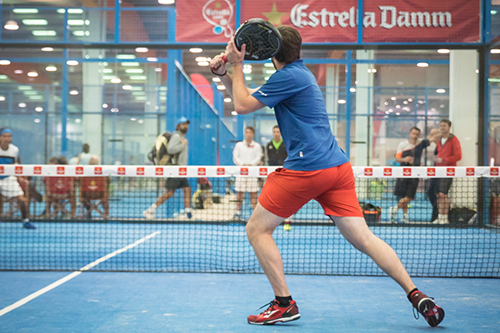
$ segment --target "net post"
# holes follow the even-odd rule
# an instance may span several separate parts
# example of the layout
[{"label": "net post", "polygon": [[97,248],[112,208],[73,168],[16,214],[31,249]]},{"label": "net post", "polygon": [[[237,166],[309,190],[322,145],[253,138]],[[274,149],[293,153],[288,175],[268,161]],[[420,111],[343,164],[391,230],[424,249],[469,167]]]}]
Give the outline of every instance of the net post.
[{"label": "net post", "polygon": [[477,205],[477,213],[478,225],[480,228],[484,227],[484,218],[488,216],[488,214],[485,214],[484,207],[485,209],[484,201],[485,197],[484,192],[484,184],[485,178],[483,177],[479,177],[478,179],[477,196],[478,200]]}]

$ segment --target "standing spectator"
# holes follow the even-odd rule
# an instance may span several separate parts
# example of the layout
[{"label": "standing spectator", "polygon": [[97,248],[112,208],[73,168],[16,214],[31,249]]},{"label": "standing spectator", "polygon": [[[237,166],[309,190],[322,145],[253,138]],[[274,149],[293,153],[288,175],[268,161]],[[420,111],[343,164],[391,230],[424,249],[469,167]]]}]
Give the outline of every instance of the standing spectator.
[{"label": "standing spectator", "polygon": [[[233,152],[233,162],[239,166],[256,166],[261,163],[262,153],[261,145],[254,141],[255,130],[252,126],[245,127],[244,141],[236,143]],[[258,182],[258,178],[250,177],[236,177],[235,188],[237,195],[236,210],[233,219],[237,220],[241,219],[241,209],[245,193],[249,191],[252,208],[254,209],[257,203],[257,193],[259,189]]]},{"label": "standing spectator", "polygon": [[287,153],[286,150],[278,125],[273,127],[273,138],[266,146],[266,157],[267,165],[272,166],[283,166],[284,162],[287,157]]},{"label": "standing spectator", "polygon": [[[437,141],[434,160],[436,166],[456,166],[457,162],[461,160],[462,156],[460,143],[457,137],[450,133],[452,122],[447,119],[442,119],[440,122],[440,137]],[[448,194],[450,188],[452,184],[452,178],[432,178],[430,184],[428,195],[433,208],[431,220],[433,223],[444,224],[448,224],[448,216],[450,204]]]},{"label": "standing spectator", "polygon": [[[401,142],[398,147],[396,155],[396,162],[403,166],[421,166],[421,158],[423,150],[429,146],[431,142],[436,142],[437,139],[440,132],[436,129],[432,130],[429,136],[424,140],[419,140],[421,130],[416,127],[411,127],[409,135],[409,140]],[[397,178],[394,194],[398,199],[398,205],[389,208],[389,214],[391,223],[395,222],[399,209],[403,209],[403,223],[409,223],[408,204],[414,199],[419,182],[419,178]]]},{"label": "standing spectator", "polygon": [[[167,147],[167,153],[172,156],[170,160],[172,165],[187,165],[188,159],[188,141],[185,136],[189,128],[190,121],[183,116],[178,122],[175,130],[172,134]],[[184,205],[187,218],[192,218],[191,201],[191,190],[187,178],[168,178],[166,184],[167,191],[161,196],[146,210],[143,213],[146,219],[154,219],[156,209],[166,201],[174,196],[175,192],[179,188],[183,190],[184,196]]]},{"label": "standing spectator", "polygon": [[[19,183],[19,180],[29,187],[29,183],[27,179],[15,177],[16,176],[0,176],[0,193],[3,197],[10,198],[15,198],[20,208],[23,221],[23,227],[27,229],[35,229],[34,224],[29,221],[27,201],[24,195],[24,192]],[[0,165],[4,164],[20,164],[19,151],[18,147],[12,144],[12,129],[5,127],[0,129]]]},{"label": "standing spectator", "polygon": [[78,157],[78,165],[89,165],[89,164],[91,157],[90,150],[90,146],[86,143],[84,143],[82,148],[82,152]]}]

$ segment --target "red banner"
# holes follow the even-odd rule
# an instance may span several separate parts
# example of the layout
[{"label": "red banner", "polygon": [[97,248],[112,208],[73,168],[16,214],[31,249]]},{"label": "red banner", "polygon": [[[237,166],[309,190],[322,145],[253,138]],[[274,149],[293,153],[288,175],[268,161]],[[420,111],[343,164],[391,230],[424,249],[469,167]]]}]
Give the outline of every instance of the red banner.
[{"label": "red banner", "polygon": [[[431,0],[364,0],[363,17],[363,43],[378,42],[478,42],[480,38],[480,0],[435,1]],[[241,22],[254,18],[263,18],[276,26],[287,25],[295,27],[301,34],[304,43],[357,43],[358,17],[357,0],[277,0],[273,1],[261,0],[241,0]],[[177,42],[226,42],[234,32],[235,0],[177,0]]]}]

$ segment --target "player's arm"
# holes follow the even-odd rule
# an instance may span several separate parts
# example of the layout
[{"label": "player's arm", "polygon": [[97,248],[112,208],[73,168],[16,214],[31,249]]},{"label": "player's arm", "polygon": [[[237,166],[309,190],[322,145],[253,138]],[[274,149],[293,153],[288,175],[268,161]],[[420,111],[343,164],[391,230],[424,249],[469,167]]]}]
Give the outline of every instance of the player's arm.
[{"label": "player's arm", "polygon": [[185,143],[177,133],[173,134],[169,142],[168,141],[167,152],[168,154],[173,155],[180,153],[185,147]]},{"label": "player's arm", "polygon": [[[220,77],[221,81],[221,82],[226,88],[226,90],[231,97],[234,98],[233,95],[233,81],[231,77],[226,72],[226,74]],[[255,88],[248,88],[249,87],[246,88],[250,96],[252,94],[259,89],[259,87]],[[225,67],[226,69],[225,64],[223,65],[223,62],[221,59],[222,63],[222,64],[219,65],[224,66],[222,69],[224,70],[221,74],[225,72]],[[219,64],[218,59],[214,58],[214,64]],[[219,57],[221,56],[216,56]]]}]

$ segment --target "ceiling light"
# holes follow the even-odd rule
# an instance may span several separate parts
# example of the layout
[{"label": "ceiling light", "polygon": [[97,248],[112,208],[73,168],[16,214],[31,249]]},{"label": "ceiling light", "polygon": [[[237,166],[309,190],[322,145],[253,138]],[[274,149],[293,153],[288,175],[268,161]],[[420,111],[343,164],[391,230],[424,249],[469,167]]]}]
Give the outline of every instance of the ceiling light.
[{"label": "ceiling light", "polygon": [[226,89],[224,85],[218,85],[217,88],[219,90],[225,90]]},{"label": "ceiling light", "polygon": [[38,73],[35,71],[31,71],[33,72],[28,72],[27,75],[29,77],[38,77]]},{"label": "ceiling light", "polygon": [[339,99],[338,102],[338,104],[345,104],[346,102],[347,101],[343,99]]},{"label": "ceiling light", "polygon": [[137,123],[143,124],[144,122],[145,121],[141,119],[137,121],[139,122]]},{"label": "ceiling light", "polygon": [[43,97],[38,95],[35,95],[27,97],[31,100],[42,100],[43,98]]},{"label": "ceiling light", "polygon": [[12,63],[8,60],[0,60],[0,65],[9,65]]},{"label": "ceiling light", "polygon": [[446,93],[446,90],[441,88],[439,89],[437,89],[436,92],[440,94]]},{"label": "ceiling light", "polygon": [[437,52],[441,54],[449,54],[450,52],[450,50],[448,49],[438,49]]},{"label": "ceiling light", "polygon": [[131,121],[136,121],[138,119],[134,118],[130,118]]},{"label": "ceiling light", "polygon": [[119,109],[117,108],[111,108],[111,110],[110,111],[114,113],[117,112],[119,112]]},{"label": "ceiling light", "polygon": [[243,71],[244,74],[251,74],[252,73],[252,69],[251,68],[247,69],[249,68],[244,68]]},{"label": "ceiling light", "polygon": [[79,26],[83,26],[84,24],[84,20],[78,19],[68,19],[68,22],[67,20],[68,25]]},{"label": "ceiling light", "polygon": [[271,77],[268,76],[264,77],[265,82],[266,81],[270,79],[269,78]]},{"label": "ceiling light", "polygon": [[150,50],[148,48],[144,47],[137,47],[135,50],[135,52],[140,53],[146,53]]},{"label": "ceiling light", "polygon": [[159,68],[155,68],[155,72],[162,72],[162,68],[158,67]]},{"label": "ceiling light", "polygon": [[491,49],[490,53],[491,52],[493,54],[499,54],[500,53],[500,49]]},{"label": "ceiling light", "polygon": [[42,50],[40,51],[47,52],[51,52],[55,50],[51,47],[44,47],[40,49]]},{"label": "ceiling light", "polygon": [[224,98],[224,102],[226,103],[230,103],[232,101],[231,98]]},{"label": "ceiling light", "polygon": [[115,76],[115,78],[114,76],[111,80],[111,83],[116,84],[117,84],[121,83],[121,79],[120,78]]},{"label": "ceiling light", "polygon": [[129,74],[140,74],[144,73],[144,70],[139,68],[137,69],[126,69],[125,72]]},{"label": "ceiling light", "polygon": [[81,123],[81,119],[75,119],[75,123]]},{"label": "ceiling light", "polygon": [[0,75],[0,80],[6,80],[10,78],[6,75]]},{"label": "ceiling light", "polygon": [[129,54],[120,54],[116,55],[116,58],[119,59],[135,59],[136,57],[135,55]]},{"label": "ceiling light", "polygon": [[19,26],[16,21],[12,20],[8,20],[4,26],[5,29],[8,30],[18,30],[19,28]]},{"label": "ceiling light", "polygon": [[113,70],[109,68],[106,68],[102,70],[102,73],[106,74],[110,74],[114,71]]},{"label": "ceiling light", "polygon": [[37,112],[42,112],[43,110],[43,108],[41,107],[36,107],[35,110]]},{"label": "ceiling light", "polygon": [[429,64],[425,62],[424,62],[417,63],[417,66],[423,68],[425,68],[429,66]]},{"label": "ceiling light", "polygon": [[425,101],[422,100],[418,100],[418,104],[425,104]]},{"label": "ceiling light", "polygon": [[57,67],[52,65],[48,66],[44,69],[49,72],[53,72],[57,71]]},{"label": "ceiling light", "polygon": [[245,80],[247,81],[251,81],[252,79],[252,77],[250,76],[245,76]]},{"label": "ceiling light", "polygon": [[398,109],[402,107],[400,105],[396,105],[396,109],[397,107]]},{"label": "ceiling light", "polygon": [[372,71],[372,73],[376,73],[377,71],[377,69],[373,68]]},{"label": "ceiling light", "polygon": [[192,53],[199,53],[203,52],[203,49],[199,48],[191,48],[188,50]]},{"label": "ceiling light", "polygon": [[273,69],[274,70],[265,70],[265,73],[268,74],[273,74],[277,71]]},{"label": "ceiling light", "polygon": [[108,108],[108,103],[107,105],[106,103],[101,106],[104,108]]},{"label": "ceiling light", "polygon": [[56,31],[52,30],[33,30],[32,33],[34,36],[41,37],[50,37],[55,36],[57,35]]},{"label": "ceiling light", "polygon": [[213,80],[211,81],[216,82],[221,82],[221,79],[219,77],[215,77],[211,79]]},{"label": "ceiling light", "polygon": [[76,90],[72,90],[68,93],[71,95],[75,96],[79,94],[80,93]]},{"label": "ceiling light", "polygon": [[385,114],[389,114],[390,112],[389,111],[385,111]]},{"label": "ceiling light", "polygon": [[408,104],[408,101],[403,101],[403,104],[406,104],[404,105]]},{"label": "ceiling light", "polygon": [[387,107],[388,103],[389,102],[384,102],[384,106],[385,104]]},{"label": "ceiling light", "polygon": [[445,106],[446,105],[442,104],[441,103],[440,108],[445,108]]},{"label": "ceiling light", "polygon": [[125,67],[133,67],[140,66],[140,63],[136,62],[122,62],[121,65]]},{"label": "ceiling light", "polygon": [[[68,13],[71,14],[81,14],[83,13],[83,9],[68,9]],[[65,9],[59,9],[58,8],[57,13],[63,14],[65,13]]]},{"label": "ceiling light", "polygon": [[237,116],[239,114],[235,111],[233,111],[230,113],[234,116]]},{"label": "ceiling light", "polygon": [[208,66],[210,64],[206,61],[201,61],[197,63],[199,64],[197,65],[204,67]]},{"label": "ceiling light", "polygon": [[129,77],[131,78],[129,79],[134,80],[146,80],[147,78],[147,76],[143,75],[136,75],[134,76],[134,75]]},{"label": "ceiling light", "polygon": [[13,9],[13,12],[17,14],[37,14],[39,12],[38,9],[24,8],[17,8]]},{"label": "ceiling light", "polygon": [[149,57],[148,56],[147,61],[152,62],[157,62],[158,60],[158,58],[154,57]]},{"label": "ceiling light", "polygon": [[412,102],[414,100],[412,98],[408,98],[408,102]]},{"label": "ceiling light", "polygon": [[352,93],[356,92],[356,88],[352,87],[350,89],[351,94]]},{"label": "ceiling light", "polygon": [[264,67],[268,67],[273,68],[274,66],[272,62],[271,63],[269,62],[265,63],[264,62]]},{"label": "ceiling light", "polygon": [[132,88],[132,86],[130,85],[125,85],[121,88],[124,90],[131,90]]},{"label": "ceiling light", "polygon": [[[77,30],[78,31],[73,31],[73,35],[78,37],[89,36],[90,36],[90,32],[89,31]],[[86,56],[87,58],[89,57],[87,56]]]},{"label": "ceiling light", "polygon": [[398,112],[396,112],[396,115],[399,116],[401,114]]},{"label": "ceiling light", "polygon": [[396,97],[394,96],[390,98],[392,99],[390,100],[395,101],[396,99]]},{"label": "ceiling light", "polygon": [[40,123],[41,121],[41,120],[37,118],[38,119],[34,119],[35,124],[36,123]]},{"label": "ceiling light", "polygon": [[30,90],[34,89],[31,87],[33,86],[18,86],[18,90],[23,90],[21,91]]},{"label": "ceiling light", "polygon": [[23,19],[22,22],[25,25],[47,25],[48,23],[48,21],[44,19]]},{"label": "ceiling light", "polygon": [[75,66],[78,65],[78,61],[76,60],[68,60],[67,63],[67,65],[71,66]]},{"label": "ceiling light", "polygon": [[5,97],[4,96],[0,96],[0,102],[5,101]]},{"label": "ceiling light", "polygon": [[17,105],[21,108],[25,108],[27,106],[26,103],[20,103]]},{"label": "ceiling light", "polygon": [[197,57],[196,56],[195,61],[199,62],[203,61],[207,61],[207,58],[205,57]]}]

